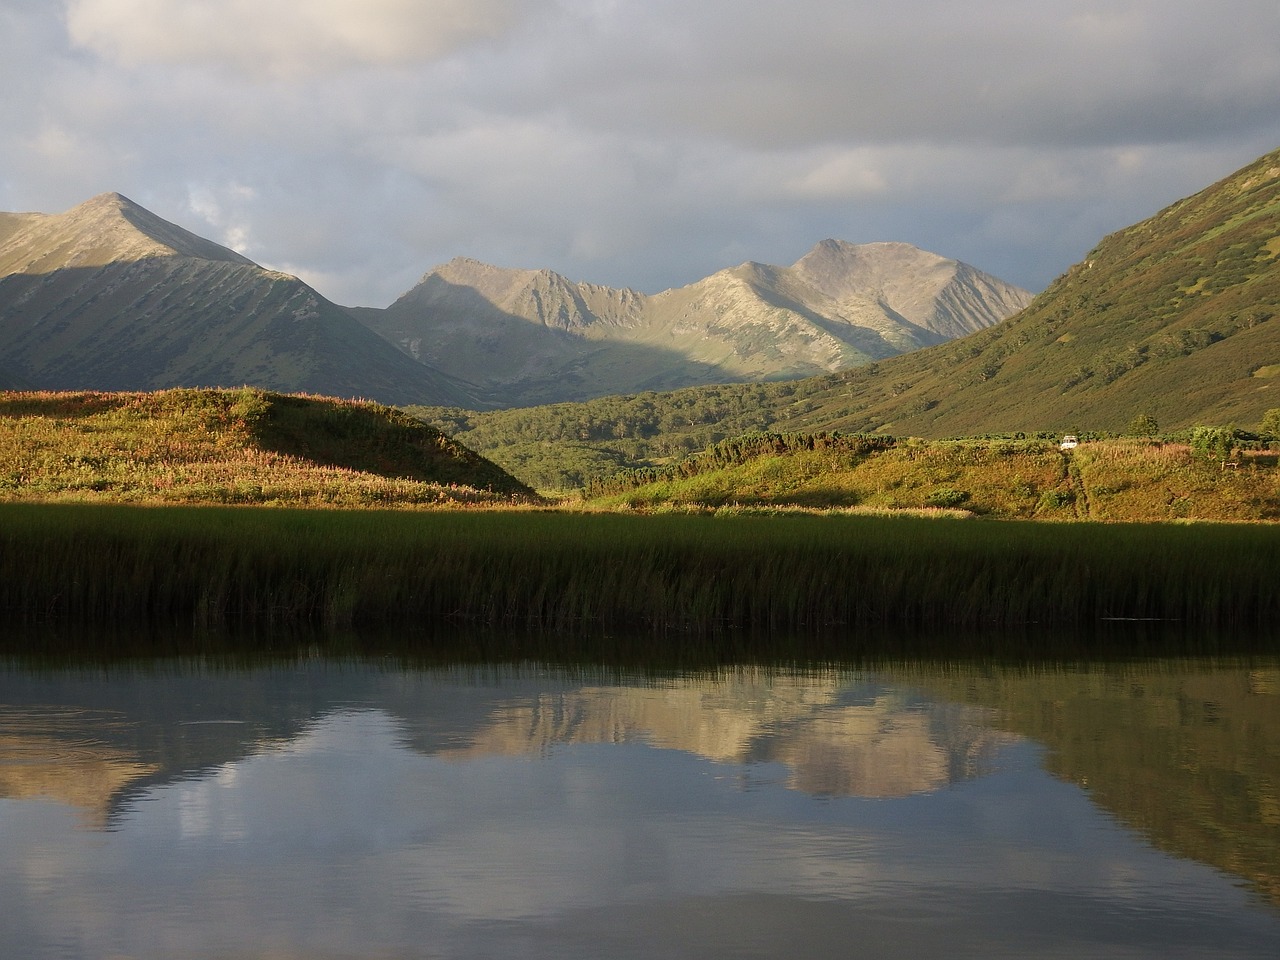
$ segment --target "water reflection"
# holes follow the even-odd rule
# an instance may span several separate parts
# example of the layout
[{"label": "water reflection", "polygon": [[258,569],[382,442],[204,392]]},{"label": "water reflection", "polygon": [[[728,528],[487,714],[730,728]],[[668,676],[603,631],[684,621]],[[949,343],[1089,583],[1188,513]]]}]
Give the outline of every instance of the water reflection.
[{"label": "water reflection", "polygon": [[1176,661],[1154,661],[1140,664],[1105,664],[944,672],[929,668],[898,671],[900,680],[919,683],[938,697],[989,709],[1000,727],[1049,746],[1046,769],[1086,789],[1093,800],[1173,853],[1193,857],[1244,877],[1280,906],[1280,670],[1269,664],[1226,668]]},{"label": "water reflection", "polygon": [[980,774],[989,764],[997,746],[1011,739],[984,722],[989,711],[922,700],[903,690],[886,688],[870,679],[830,673],[778,677],[757,669],[742,669],[721,677],[682,678],[643,686],[592,686],[540,695],[535,700],[502,707],[476,731],[469,744],[448,751],[457,756],[544,754],[556,745],[642,741],[728,764],[779,763],[787,769],[787,785],[809,793],[834,796],[892,797],[931,791]]},{"label": "water reflection", "polygon": [[[873,670],[788,671],[749,667],[654,680],[533,667],[414,670],[395,664],[314,660],[227,671],[182,661],[90,670],[0,669],[0,954],[25,957],[762,956],[1077,955],[1271,957],[1280,934],[1280,912],[1212,868],[1231,870],[1265,890],[1280,858],[1280,819],[1270,815],[1280,777],[1280,686],[1276,664],[1154,664],[1029,670],[902,665]],[[1202,832],[1228,840],[1214,849],[1188,841]]]},{"label": "water reflection", "polygon": [[15,709],[0,704],[0,796],[17,799],[55,798],[83,812],[86,826],[105,829],[112,798],[121,793],[132,783],[155,773],[157,769],[124,749],[101,742],[99,735],[119,719],[75,708],[61,707]]}]

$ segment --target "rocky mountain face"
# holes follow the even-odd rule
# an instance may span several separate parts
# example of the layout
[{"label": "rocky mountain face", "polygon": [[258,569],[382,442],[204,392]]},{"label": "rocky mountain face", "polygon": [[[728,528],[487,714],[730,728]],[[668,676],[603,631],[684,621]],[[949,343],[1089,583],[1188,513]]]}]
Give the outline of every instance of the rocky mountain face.
[{"label": "rocky mountain face", "polygon": [[0,352],[4,365],[0,379],[47,389],[149,390],[175,386],[257,386],[282,391],[365,397],[391,403],[474,403],[476,398],[465,385],[412,361],[297,278],[262,268],[236,253],[159,218],[119,194],[102,194],[62,214],[0,214]]},{"label": "rocky mountain face", "polygon": [[702,384],[794,378],[839,370],[946,341],[996,324],[1030,303],[1031,294],[962,263],[900,243],[852,244],[826,239],[790,268],[747,262],[687,286],[654,295],[575,282],[547,270],[508,270],[460,257],[429,272],[418,285],[385,310],[353,311],[364,323],[422,363],[442,367],[475,384],[501,406],[520,406]]}]

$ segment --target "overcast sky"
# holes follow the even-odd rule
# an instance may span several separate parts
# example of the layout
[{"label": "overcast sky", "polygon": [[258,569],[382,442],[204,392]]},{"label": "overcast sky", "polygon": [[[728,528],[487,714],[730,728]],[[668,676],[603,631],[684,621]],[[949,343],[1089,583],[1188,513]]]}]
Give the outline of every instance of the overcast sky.
[{"label": "overcast sky", "polygon": [[549,267],[571,278],[656,293],[748,259],[791,264],[822,238],[908,241],[1038,291],[1110,232],[1151,214],[1280,145],[1280,4],[1275,0],[867,0],[0,0],[0,210],[60,212],[98,193],[117,190],[163,217],[272,267],[299,275],[340,304],[385,306],[436,265],[460,254],[508,267]]}]

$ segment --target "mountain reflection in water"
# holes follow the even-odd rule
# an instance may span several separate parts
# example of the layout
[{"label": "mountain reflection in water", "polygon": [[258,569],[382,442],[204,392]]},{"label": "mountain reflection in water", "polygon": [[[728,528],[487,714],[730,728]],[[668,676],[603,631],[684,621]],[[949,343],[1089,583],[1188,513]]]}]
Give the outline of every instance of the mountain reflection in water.
[{"label": "mountain reflection in water", "polygon": [[545,695],[498,709],[490,721],[476,730],[470,744],[444,753],[461,757],[542,753],[559,744],[644,742],[729,764],[780,763],[788,770],[787,785],[815,795],[889,797],[932,791],[981,774],[989,764],[997,746],[1012,739],[985,723],[989,710],[919,700],[903,690],[889,690],[864,679],[851,687],[848,675],[777,676],[753,668],[717,678],[683,678],[645,686],[593,686]]},{"label": "mountain reflection in water", "polygon": [[[410,949],[442,956],[744,955],[844,956],[850,935],[878,937],[880,956],[946,949],[954,955],[1018,955],[1006,938],[1021,924],[1024,945],[1072,942],[1088,954],[1269,956],[1255,946],[1280,938],[1280,663],[1183,661],[1036,667],[918,663],[807,670],[744,666],[691,675],[640,678],[603,670],[462,665],[424,670],[384,661],[304,659],[252,666],[181,660],[52,669],[0,663],[0,897],[0,941],[21,956],[260,956],[267,936],[280,956],[387,956]],[[1137,839],[1244,879],[1269,902],[1249,898],[1202,867],[1160,855]]]}]

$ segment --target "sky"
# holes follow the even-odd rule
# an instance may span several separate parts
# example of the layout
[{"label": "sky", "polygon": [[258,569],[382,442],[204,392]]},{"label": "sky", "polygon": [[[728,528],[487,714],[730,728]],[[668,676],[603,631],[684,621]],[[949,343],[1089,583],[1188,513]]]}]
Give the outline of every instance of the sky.
[{"label": "sky", "polygon": [[1038,292],[1103,238],[1226,176],[1280,143],[1280,5],[1274,0],[896,0],[214,0],[0,0],[0,210],[58,213],[106,190],[120,192],[164,218],[305,281],[345,305],[386,306],[435,266],[460,255],[511,268],[549,268],[573,279],[658,293],[747,260],[789,265],[822,239],[910,242]]}]

